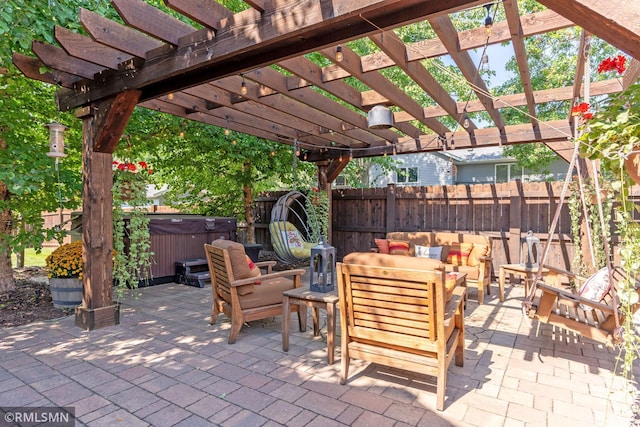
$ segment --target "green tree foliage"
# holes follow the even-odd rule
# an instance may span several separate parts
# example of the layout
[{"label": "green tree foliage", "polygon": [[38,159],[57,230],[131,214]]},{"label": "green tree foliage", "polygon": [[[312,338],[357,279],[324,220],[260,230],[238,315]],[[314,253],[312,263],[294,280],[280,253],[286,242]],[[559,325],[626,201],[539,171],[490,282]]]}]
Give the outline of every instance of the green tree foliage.
[{"label": "green tree foliage", "polygon": [[[80,123],[72,115],[59,113],[54,106],[54,88],[25,78],[11,63],[12,52],[29,53],[31,42],[35,39],[53,43],[53,25],[60,25],[78,29],[77,10],[80,5],[91,5],[93,9],[103,7],[106,1],[88,1],[4,0],[0,9],[0,107],[3,113],[0,117],[0,253],[0,291],[11,289],[13,285],[10,254],[31,246],[39,250],[43,241],[59,236],[56,229],[44,229],[41,211],[54,211],[60,207],[75,208],[79,206],[81,183],[80,167],[81,155],[80,144],[81,136]],[[67,158],[62,159],[57,170],[53,159],[46,156],[48,149],[48,130],[43,126],[56,121],[71,127],[67,133]]]},{"label": "green tree foliage", "polygon": [[[570,87],[574,84],[575,71],[578,60],[578,49],[580,42],[580,28],[572,27],[526,38],[527,62],[530,70],[532,86],[535,91],[565,86]],[[559,157],[544,144],[532,143],[508,146],[504,150],[504,155],[517,159],[518,165],[528,170],[539,173],[547,173],[549,165]],[[588,53],[591,72],[588,77],[594,82],[605,77],[597,75],[597,64],[604,58],[617,52],[610,45],[596,37],[592,37],[590,49]],[[536,112],[539,120],[544,121],[566,119],[571,110],[572,101],[563,101],[539,104]],[[494,93],[498,97],[504,94],[523,92],[522,83],[519,76],[518,66],[514,56],[506,65],[506,70],[514,76],[495,88]],[[507,124],[521,123],[527,120],[524,106],[517,109],[505,108],[501,110]],[[519,8],[527,13],[533,13],[541,10],[540,4],[533,1],[523,1]]]}]

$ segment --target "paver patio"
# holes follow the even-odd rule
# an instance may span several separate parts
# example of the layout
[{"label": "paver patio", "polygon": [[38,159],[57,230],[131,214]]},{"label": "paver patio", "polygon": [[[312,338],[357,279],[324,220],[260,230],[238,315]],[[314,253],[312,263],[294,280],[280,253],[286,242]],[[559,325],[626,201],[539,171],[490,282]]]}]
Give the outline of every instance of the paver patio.
[{"label": "paver patio", "polygon": [[472,289],[466,311],[465,367],[452,367],[448,376],[445,412],[435,411],[435,384],[428,376],[353,362],[349,384],[339,385],[340,351],[338,347],[334,366],[326,364],[326,337],[313,338],[311,330],[303,334],[292,329],[289,353],[282,352],[281,318],[255,322],[243,328],[235,345],[227,345],[229,324],[223,315],[215,326],[208,326],[212,290],[169,283],[139,290],[139,297],[126,299],[120,325],[89,332],[74,327],[74,317],[0,330],[0,406],[75,406],[77,425],[168,426],[267,426],[284,425],[325,426],[340,425],[365,426],[441,425],[466,426],[627,426],[632,424],[635,388],[611,371],[616,367],[615,353],[599,345],[553,329],[547,325],[530,325],[521,313],[522,286],[508,286],[505,302],[499,303],[496,283],[481,307],[474,301],[475,293]]}]

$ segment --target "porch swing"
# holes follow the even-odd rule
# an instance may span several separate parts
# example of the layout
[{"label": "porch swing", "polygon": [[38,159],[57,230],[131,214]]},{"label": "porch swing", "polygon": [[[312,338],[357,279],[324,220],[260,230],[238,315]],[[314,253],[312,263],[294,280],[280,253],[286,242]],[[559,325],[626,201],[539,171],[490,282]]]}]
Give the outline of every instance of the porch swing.
[{"label": "porch swing", "polygon": [[[523,311],[529,318],[564,329],[603,344],[609,348],[621,343],[621,316],[619,312],[618,283],[624,280],[629,280],[628,273],[618,267],[612,267],[609,243],[607,237],[600,182],[595,161],[590,160],[593,171],[593,178],[598,208],[598,213],[606,258],[606,266],[588,278],[560,269],[545,264],[553,232],[556,229],[574,166],[578,169],[579,192],[585,218],[589,215],[585,195],[584,185],[577,160],[580,145],[576,143],[555,213],[550,227],[547,241],[543,248],[537,272],[530,290],[523,304]],[[585,221],[592,265],[596,265],[589,221]],[[559,276],[565,276],[577,284],[578,288],[563,288],[560,284]],[[541,280],[544,268],[550,272],[549,276],[556,278],[554,285]],[[635,280],[636,289],[640,294],[640,282]]]},{"label": "porch swing", "polygon": [[[582,337],[587,337],[610,347],[620,344],[622,340],[622,322],[628,327],[632,327],[630,319],[622,319],[619,310],[620,303],[618,293],[620,283],[635,284],[636,292],[640,293],[640,282],[632,274],[612,265],[609,242],[607,238],[605,217],[602,202],[602,194],[597,165],[594,160],[588,160],[591,166],[604,252],[606,266],[588,278],[583,278],[573,273],[545,265],[552,236],[557,226],[573,170],[577,168],[579,191],[584,216],[588,219],[589,212],[585,198],[585,192],[580,165],[577,161],[580,145],[576,142],[558,204],[550,227],[547,241],[544,246],[536,275],[528,294],[522,305],[524,313],[542,323],[550,324],[575,333]],[[585,102],[589,102],[590,79],[588,56],[584,72],[584,90]],[[588,221],[585,221],[592,266],[596,266],[591,230]],[[578,290],[561,287],[559,276],[564,276],[580,285]],[[541,281],[544,268],[556,278],[554,286]],[[631,306],[631,311],[635,313],[640,307],[636,304]],[[577,119],[574,123],[574,135],[578,134]]]},{"label": "porch swing", "polygon": [[294,189],[280,197],[272,208],[269,228],[272,246],[278,260],[287,264],[294,264],[306,261],[310,258],[312,248],[318,244],[322,238],[321,224],[316,211],[313,206],[308,200],[306,195],[295,189],[297,166],[297,141],[294,145],[293,164],[293,175]]}]

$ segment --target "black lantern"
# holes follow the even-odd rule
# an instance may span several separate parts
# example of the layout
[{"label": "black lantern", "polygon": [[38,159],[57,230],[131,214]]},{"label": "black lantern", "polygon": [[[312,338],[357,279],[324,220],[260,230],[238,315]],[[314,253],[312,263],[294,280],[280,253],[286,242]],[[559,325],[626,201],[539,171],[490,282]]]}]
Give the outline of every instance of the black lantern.
[{"label": "black lantern", "polygon": [[335,267],[335,248],[321,240],[319,244],[311,248],[310,261],[310,290],[316,292],[321,292],[325,293],[333,291],[336,278]]}]

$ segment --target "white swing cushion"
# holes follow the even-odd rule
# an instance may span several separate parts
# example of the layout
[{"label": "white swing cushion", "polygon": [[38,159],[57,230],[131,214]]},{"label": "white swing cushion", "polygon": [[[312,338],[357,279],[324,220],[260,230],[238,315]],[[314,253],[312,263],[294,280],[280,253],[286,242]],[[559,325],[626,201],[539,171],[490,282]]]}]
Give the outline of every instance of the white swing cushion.
[{"label": "white swing cushion", "polygon": [[[609,279],[608,268],[604,267],[589,277],[581,287],[579,291],[579,295],[584,298],[599,302],[602,300],[609,290]],[[581,304],[580,307],[586,310],[591,309],[591,307]]]}]

